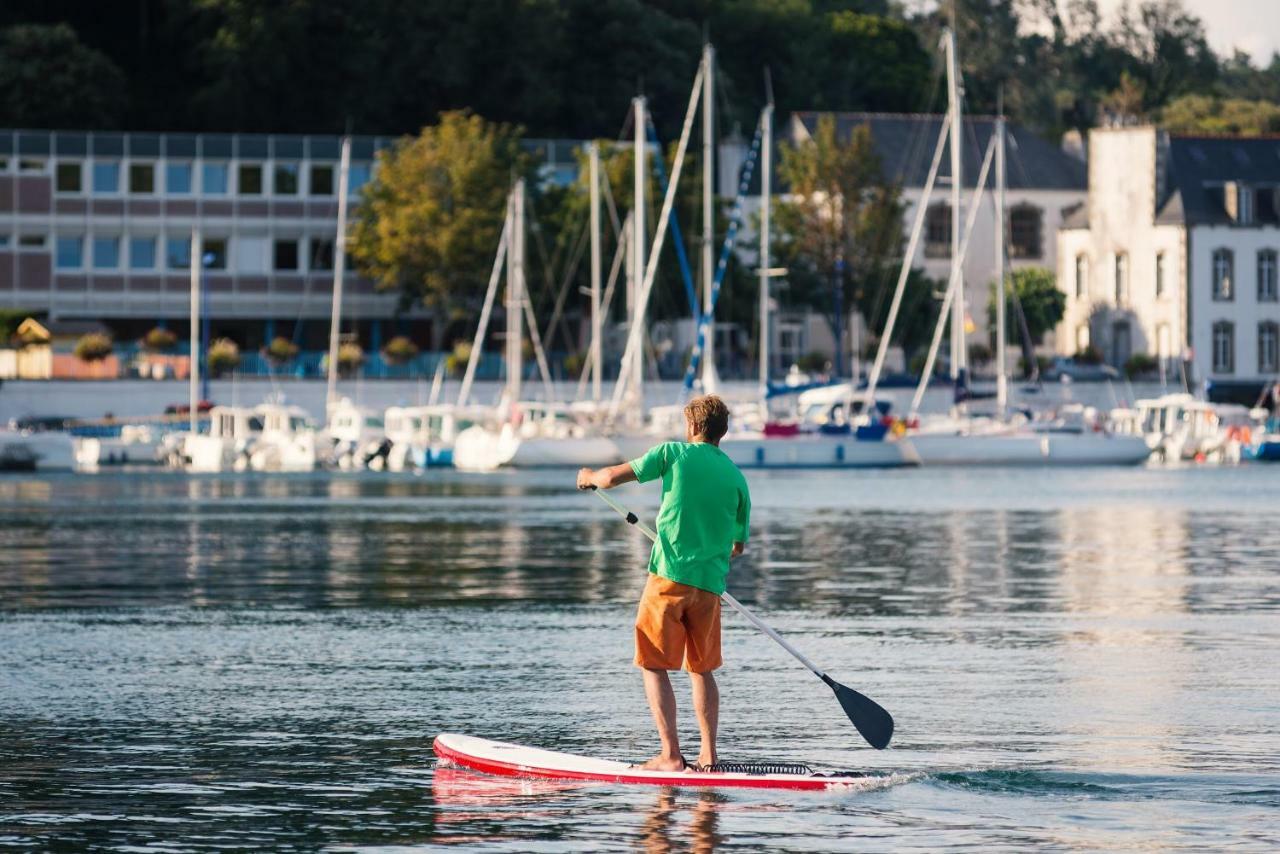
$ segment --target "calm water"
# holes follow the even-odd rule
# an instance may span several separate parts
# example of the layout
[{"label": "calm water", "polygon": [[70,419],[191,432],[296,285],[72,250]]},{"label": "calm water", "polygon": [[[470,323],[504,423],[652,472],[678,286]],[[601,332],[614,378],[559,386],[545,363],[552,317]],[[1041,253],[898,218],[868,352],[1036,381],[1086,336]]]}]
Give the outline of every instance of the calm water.
[{"label": "calm water", "polygon": [[[643,758],[654,746],[638,676],[630,665],[630,623],[643,580],[645,543],[596,499],[567,490],[563,474],[197,478],[158,474],[0,478],[0,847],[133,850],[370,848],[461,843],[499,850],[856,850],[999,849],[1274,850],[1280,843],[1280,543],[1276,530],[1280,468],[752,474],[757,510],[749,554],[735,568],[730,587],[837,677],[884,703],[899,721],[894,746],[880,753],[864,746],[824,687],[741,620],[727,615],[722,753],[728,758],[801,760],[826,770],[862,769],[879,776],[865,791],[807,795],[522,785],[434,767],[429,744],[438,731],[456,731],[620,758]],[[656,492],[630,485],[618,497],[652,513]]]}]

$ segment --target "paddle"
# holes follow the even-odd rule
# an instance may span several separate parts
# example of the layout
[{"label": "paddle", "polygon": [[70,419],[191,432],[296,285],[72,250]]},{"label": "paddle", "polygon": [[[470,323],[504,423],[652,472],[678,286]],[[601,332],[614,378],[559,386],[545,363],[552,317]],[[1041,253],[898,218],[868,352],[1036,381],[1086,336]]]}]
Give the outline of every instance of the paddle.
[{"label": "paddle", "polygon": [[[882,707],[864,695],[835,681],[805,656],[793,647],[774,630],[729,594],[725,591],[721,598],[757,628],[777,643],[831,688],[845,713],[853,724],[870,745],[877,749],[883,749],[888,746],[894,731],[893,717]],[[651,541],[656,541],[656,533],[633,513],[621,505],[605,492],[592,487],[596,494],[617,512],[630,524],[636,527]]]}]

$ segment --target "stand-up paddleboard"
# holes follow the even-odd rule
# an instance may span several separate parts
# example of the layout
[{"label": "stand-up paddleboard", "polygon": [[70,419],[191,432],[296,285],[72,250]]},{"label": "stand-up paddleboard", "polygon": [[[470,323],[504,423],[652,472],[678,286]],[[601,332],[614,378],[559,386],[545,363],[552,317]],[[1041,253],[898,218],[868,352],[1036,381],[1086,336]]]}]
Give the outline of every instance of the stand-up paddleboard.
[{"label": "stand-up paddleboard", "polygon": [[859,775],[822,775],[806,770],[802,773],[754,773],[749,771],[671,772],[641,770],[619,761],[592,758],[455,734],[445,733],[435,738],[434,749],[441,762],[499,776],[553,780],[587,781],[622,784],[676,786],[729,787],[793,790],[814,790],[864,788],[876,782],[877,778]]}]

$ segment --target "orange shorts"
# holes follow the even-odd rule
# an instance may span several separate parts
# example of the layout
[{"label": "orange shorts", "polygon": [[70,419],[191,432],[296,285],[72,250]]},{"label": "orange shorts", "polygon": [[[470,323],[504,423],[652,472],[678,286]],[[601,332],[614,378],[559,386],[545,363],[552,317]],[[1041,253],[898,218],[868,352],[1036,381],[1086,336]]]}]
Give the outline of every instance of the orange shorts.
[{"label": "orange shorts", "polygon": [[647,669],[675,670],[683,668],[693,673],[707,673],[721,666],[721,605],[719,595],[676,582],[651,573],[640,602],[635,625],[635,665]]}]

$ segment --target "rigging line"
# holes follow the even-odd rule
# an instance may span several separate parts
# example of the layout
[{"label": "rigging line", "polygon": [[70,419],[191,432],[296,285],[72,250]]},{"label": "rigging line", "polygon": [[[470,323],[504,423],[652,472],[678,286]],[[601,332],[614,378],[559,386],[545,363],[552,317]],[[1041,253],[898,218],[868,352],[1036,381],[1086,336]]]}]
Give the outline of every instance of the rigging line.
[{"label": "rigging line", "polygon": [[[672,233],[672,240],[689,303],[691,313],[696,315],[699,310],[697,296],[687,256],[682,233],[679,224],[677,210],[672,208],[669,226]],[[656,153],[653,159],[655,173],[658,179],[662,192],[666,193],[668,181],[663,160],[662,146],[654,124],[650,115],[647,119],[647,138],[655,145]]]},{"label": "rigging line", "polygon": [[[605,328],[621,266],[625,257],[626,239],[626,221],[623,225],[623,235],[616,247],[605,289],[601,299],[600,309],[602,318],[601,331]],[[579,380],[576,398],[580,399],[584,398],[587,383],[594,363],[593,356],[595,348],[589,348]]]},{"label": "rigging line", "polygon": [[760,148],[763,129],[762,123],[758,121],[751,146],[741,168],[739,184],[712,284],[710,303],[700,316],[694,345],[682,386],[687,393],[692,388],[705,346],[706,335],[713,321],[715,308],[719,298],[723,281],[743,218],[743,200],[749,187]]},{"label": "rigging line", "polygon": [[[566,300],[569,287],[575,277],[590,234],[590,225],[585,223],[574,245],[573,255],[566,267],[555,301],[550,319],[547,324],[543,337],[548,346],[553,346],[553,338],[557,322],[561,320],[563,308]],[[566,345],[571,351],[573,343],[567,329],[562,330]]]}]

